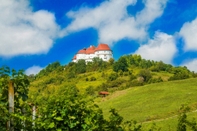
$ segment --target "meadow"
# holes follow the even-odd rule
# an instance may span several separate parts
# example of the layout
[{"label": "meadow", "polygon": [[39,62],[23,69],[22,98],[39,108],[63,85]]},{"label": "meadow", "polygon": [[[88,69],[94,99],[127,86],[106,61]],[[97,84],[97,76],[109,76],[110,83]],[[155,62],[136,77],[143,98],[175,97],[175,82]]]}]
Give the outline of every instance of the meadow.
[{"label": "meadow", "polygon": [[192,119],[192,117],[197,118],[197,113],[195,112],[197,108],[197,96],[196,98],[197,90],[197,81],[196,77],[191,79],[181,80],[175,81],[165,82],[153,84],[137,87],[132,87],[128,89],[120,91],[115,92],[108,96],[103,98],[96,98],[96,102],[103,110],[104,114],[107,119],[108,115],[109,108],[115,108],[124,119],[125,120],[136,120],[138,123],[142,123],[144,129],[149,128],[147,127],[153,126],[153,122],[154,123],[163,130],[175,130],[178,122],[178,113],[181,106],[184,105],[190,107],[190,112],[188,115],[189,119]]}]

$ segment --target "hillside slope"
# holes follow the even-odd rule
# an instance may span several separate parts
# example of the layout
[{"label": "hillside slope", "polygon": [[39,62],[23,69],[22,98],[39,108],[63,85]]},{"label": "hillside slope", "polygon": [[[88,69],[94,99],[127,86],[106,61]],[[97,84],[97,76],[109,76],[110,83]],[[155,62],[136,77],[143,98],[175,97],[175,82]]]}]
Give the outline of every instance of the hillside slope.
[{"label": "hillside slope", "polygon": [[[86,63],[82,59],[76,63],[70,63],[67,65],[62,66],[57,62],[50,64],[38,74],[35,76],[29,76],[31,81],[29,93],[29,101],[42,105],[45,102],[51,97],[55,97],[63,94],[67,89],[71,88],[88,98],[90,97],[94,99],[97,104],[103,109],[104,114],[107,119],[110,108],[115,108],[125,120],[136,120],[141,123],[148,124],[155,120],[159,123],[166,123],[172,119],[171,126],[176,125],[173,122],[177,120],[176,116],[181,105],[188,105],[193,111],[197,109],[197,96],[196,98],[197,91],[196,87],[197,83],[197,74],[188,70],[187,67],[177,67],[161,62],[157,62],[143,59],[137,55],[129,55],[127,56],[122,56],[118,61],[110,60],[109,62],[105,62],[97,58],[92,61],[94,62]],[[98,97],[98,92],[105,91],[110,92],[110,95],[104,98]],[[165,119],[170,117],[171,119]],[[162,126],[164,124],[158,124]]]},{"label": "hillside slope", "polygon": [[[123,116],[125,120],[130,120],[132,119],[142,123],[150,121],[154,121],[161,120],[157,122],[159,123],[159,125],[167,124],[172,126],[171,127],[178,124],[174,123],[177,122],[177,117],[178,111],[182,105],[190,106],[191,110],[191,111],[195,111],[197,108],[197,96],[196,98],[197,90],[197,81],[196,77],[191,79],[182,80],[167,82],[159,83],[147,85],[139,87],[135,87],[127,89],[122,91],[118,91],[104,98],[97,98],[96,103],[103,109],[104,113],[105,116],[108,117],[108,112],[110,108],[114,108],[117,109],[121,116]],[[197,112],[193,112],[192,116],[197,116]],[[165,120],[168,121],[172,121],[170,122],[165,122]],[[171,120],[170,120],[165,118],[171,118]]]}]

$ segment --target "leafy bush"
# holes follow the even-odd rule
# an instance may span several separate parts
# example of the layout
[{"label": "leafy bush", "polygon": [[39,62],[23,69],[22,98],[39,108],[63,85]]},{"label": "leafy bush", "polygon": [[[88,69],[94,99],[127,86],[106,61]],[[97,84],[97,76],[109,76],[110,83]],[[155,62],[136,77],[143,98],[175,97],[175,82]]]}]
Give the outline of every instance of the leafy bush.
[{"label": "leafy bush", "polygon": [[[28,76],[25,75],[23,70],[19,70],[18,72],[13,69],[11,71],[9,67],[1,67],[0,70],[0,119],[0,129],[3,130],[7,130],[6,127],[8,121],[9,119],[10,125],[9,131],[14,129],[17,130],[21,129],[21,128],[17,126],[13,126],[16,125],[21,124],[21,121],[17,121],[14,117],[15,115],[19,114],[23,115],[22,112],[23,107],[20,104],[20,102],[26,101],[28,97],[27,96],[29,83]],[[9,88],[11,88],[14,92],[13,96],[10,97],[14,98],[14,112],[10,111],[8,100],[9,97],[8,96]]]},{"label": "leafy bush", "polygon": [[177,68],[172,68],[172,70],[170,71],[172,71],[174,75],[173,76],[168,79],[170,80],[177,80],[186,79],[190,77],[189,74],[190,73],[189,70],[188,71],[186,67],[175,67]]},{"label": "leafy bush", "polygon": [[100,91],[108,91],[108,89],[109,85],[106,83],[102,83],[101,85],[97,86],[97,89],[95,90]]},{"label": "leafy bush", "polygon": [[116,80],[109,82],[108,83],[108,88],[110,88],[119,87],[122,83],[127,82],[123,79],[116,79]]},{"label": "leafy bush", "polygon": [[91,96],[95,95],[95,91],[93,86],[88,86],[86,89],[86,94],[91,95]]},{"label": "leafy bush", "polygon": [[[60,91],[62,92],[57,96],[52,96],[49,98],[47,103],[40,106],[38,106],[38,110],[39,114],[37,114],[37,120],[36,118],[34,129],[39,131],[46,130],[58,130],[79,131],[96,130],[100,131],[105,130],[122,131],[126,129],[130,130],[134,128],[136,130],[134,131],[140,130],[141,126],[142,125],[136,125],[136,124],[131,126],[131,121],[126,122],[128,123],[123,123],[123,118],[117,113],[115,109],[111,109],[110,111],[111,115],[110,114],[109,120],[104,119],[102,111],[92,100],[88,100],[83,96],[78,94],[73,87],[66,87],[68,88],[64,92]],[[89,89],[91,88],[90,86]]]},{"label": "leafy bush", "polygon": [[136,79],[135,79],[131,81],[130,80],[127,84],[127,87],[138,86],[140,86],[144,85],[143,81],[140,81]]},{"label": "leafy bush", "polygon": [[151,83],[156,83],[163,82],[163,79],[160,77],[156,78],[152,78],[148,81],[149,85]]},{"label": "leafy bush", "polygon": [[142,69],[139,73],[138,76],[139,74],[139,76],[144,78],[144,82],[148,82],[152,77],[151,72],[150,71],[146,69]]},{"label": "leafy bush", "polygon": [[118,78],[118,74],[116,73],[111,73],[108,78],[108,81],[113,81],[117,79]]},{"label": "leafy bush", "polygon": [[189,121],[187,118],[186,112],[187,113],[189,111],[189,107],[182,106],[179,111],[180,112],[179,115],[177,129],[177,131],[187,131],[185,130],[190,129],[194,131],[197,131],[197,124],[194,118],[192,121]]},{"label": "leafy bush", "polygon": [[90,79],[90,81],[96,81],[96,79],[93,75]]},{"label": "leafy bush", "polygon": [[77,77],[76,76],[74,72],[75,71],[72,71],[67,73],[67,78],[70,79]]}]

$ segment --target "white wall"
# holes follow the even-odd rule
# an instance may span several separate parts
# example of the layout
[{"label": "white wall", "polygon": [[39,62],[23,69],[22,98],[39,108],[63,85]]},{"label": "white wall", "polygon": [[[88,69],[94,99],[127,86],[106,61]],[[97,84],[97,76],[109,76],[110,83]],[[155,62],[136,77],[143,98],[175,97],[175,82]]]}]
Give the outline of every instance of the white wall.
[{"label": "white wall", "polygon": [[95,54],[77,54],[76,56],[76,60],[73,60],[73,62],[77,62],[79,59],[83,59],[87,62],[92,62],[92,60],[94,57],[98,57],[102,59],[104,61],[109,61],[110,58],[114,58],[113,57],[112,51],[96,51]]}]

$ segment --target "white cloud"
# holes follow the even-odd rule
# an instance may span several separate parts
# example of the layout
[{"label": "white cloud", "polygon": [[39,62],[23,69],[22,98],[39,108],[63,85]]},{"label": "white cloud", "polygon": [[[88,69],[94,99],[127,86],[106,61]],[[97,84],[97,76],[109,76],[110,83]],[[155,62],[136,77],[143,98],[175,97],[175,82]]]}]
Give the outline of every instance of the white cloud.
[{"label": "white cloud", "polygon": [[137,23],[144,25],[146,25],[152,23],[155,19],[156,18],[162,15],[163,13],[163,11],[166,5],[167,0],[145,0],[144,3],[145,3],[145,7],[142,11],[137,14],[136,18]]},{"label": "white cloud", "polygon": [[26,69],[25,74],[28,75],[34,74],[35,75],[40,72],[43,68],[39,66],[31,66],[33,67],[28,67],[30,68]]},{"label": "white cloud", "polygon": [[53,41],[57,36],[57,35],[59,28],[55,21],[55,19],[54,14],[51,13],[47,11],[42,10],[35,12],[31,11],[33,10],[28,6],[28,1],[24,0],[1,0],[0,9],[0,28],[1,32],[0,33],[0,56],[12,56],[26,54],[36,54],[47,53],[49,50],[53,45]]},{"label": "white cloud", "polygon": [[111,44],[120,40],[126,38],[137,40],[145,40],[147,37],[147,29],[149,24],[151,23],[158,17],[162,14],[166,4],[167,0],[154,0],[144,0],[145,8],[140,12],[138,12],[136,16],[132,16],[127,12],[127,8],[130,4],[134,6],[136,2],[136,0],[110,0],[102,3],[98,6],[96,8],[92,8],[84,7],[80,9],[77,11],[71,11],[67,13],[67,17],[72,18],[73,20],[71,24],[63,30],[61,34],[62,36],[88,28],[92,27],[98,30],[99,38],[99,42],[101,42]]},{"label": "white cloud", "polygon": [[194,60],[188,61],[182,64],[182,66],[186,66],[189,70],[197,72],[197,59],[192,59]]},{"label": "white cloud", "polygon": [[158,61],[163,61],[165,63],[171,63],[174,55],[175,55],[176,51],[177,51],[175,43],[173,36],[160,32],[156,32],[154,39],[150,39],[147,44],[141,46],[135,53],[136,54],[140,54],[142,57],[143,58]]},{"label": "white cloud", "polygon": [[180,35],[184,38],[185,42],[185,46],[184,47],[185,51],[192,50],[197,50],[197,18],[191,22],[186,22],[183,26],[180,31]]}]

